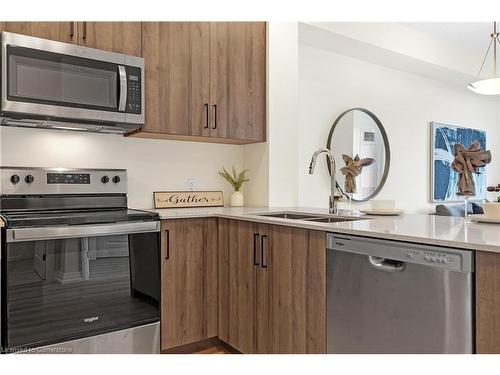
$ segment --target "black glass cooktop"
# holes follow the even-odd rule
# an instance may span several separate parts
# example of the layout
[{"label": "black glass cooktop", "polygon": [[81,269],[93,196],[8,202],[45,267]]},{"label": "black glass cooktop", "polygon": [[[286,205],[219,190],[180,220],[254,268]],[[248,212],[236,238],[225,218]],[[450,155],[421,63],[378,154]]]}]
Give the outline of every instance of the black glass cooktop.
[{"label": "black glass cooktop", "polygon": [[152,212],[128,209],[112,209],[102,210],[95,211],[92,210],[50,211],[14,212],[2,212],[1,215],[6,223],[6,227],[10,228],[31,227],[69,225],[79,225],[100,224],[131,221],[140,221],[159,220],[159,215]]}]

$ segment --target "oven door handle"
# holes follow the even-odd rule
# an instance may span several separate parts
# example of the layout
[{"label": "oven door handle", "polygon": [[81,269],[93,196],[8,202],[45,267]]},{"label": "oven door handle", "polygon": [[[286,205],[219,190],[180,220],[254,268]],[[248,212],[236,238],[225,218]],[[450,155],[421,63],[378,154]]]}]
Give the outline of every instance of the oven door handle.
[{"label": "oven door handle", "polygon": [[145,221],[143,222],[129,222],[109,224],[87,225],[63,226],[34,227],[30,228],[7,229],[6,234],[6,242],[20,242],[69,238],[92,237],[114,235],[135,234],[139,233],[160,232],[160,221]]},{"label": "oven door handle", "polygon": [[125,111],[127,95],[127,81],[126,70],[124,66],[120,65],[118,67],[120,85],[119,98],[119,105],[118,110],[119,112],[123,112]]}]

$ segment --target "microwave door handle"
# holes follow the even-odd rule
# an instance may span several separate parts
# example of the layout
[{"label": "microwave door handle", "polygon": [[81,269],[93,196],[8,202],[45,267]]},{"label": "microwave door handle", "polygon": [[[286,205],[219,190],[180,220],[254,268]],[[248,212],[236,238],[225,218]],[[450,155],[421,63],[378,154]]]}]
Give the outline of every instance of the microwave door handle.
[{"label": "microwave door handle", "polygon": [[127,81],[126,70],[124,66],[120,65],[118,66],[119,78],[120,85],[119,96],[119,104],[118,109],[120,112],[124,112],[125,110],[127,95]]}]

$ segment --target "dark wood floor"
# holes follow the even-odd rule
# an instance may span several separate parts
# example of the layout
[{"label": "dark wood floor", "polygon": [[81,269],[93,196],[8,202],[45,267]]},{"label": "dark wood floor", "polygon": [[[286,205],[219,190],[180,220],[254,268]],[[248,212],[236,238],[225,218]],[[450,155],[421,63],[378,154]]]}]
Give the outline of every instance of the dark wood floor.
[{"label": "dark wood floor", "polygon": [[210,347],[193,352],[193,354],[232,354],[228,349],[221,345],[217,344],[216,345],[210,346]]},{"label": "dark wood floor", "polygon": [[174,348],[168,350],[162,351],[162,354],[241,354],[238,351],[216,337],[202,341]]}]

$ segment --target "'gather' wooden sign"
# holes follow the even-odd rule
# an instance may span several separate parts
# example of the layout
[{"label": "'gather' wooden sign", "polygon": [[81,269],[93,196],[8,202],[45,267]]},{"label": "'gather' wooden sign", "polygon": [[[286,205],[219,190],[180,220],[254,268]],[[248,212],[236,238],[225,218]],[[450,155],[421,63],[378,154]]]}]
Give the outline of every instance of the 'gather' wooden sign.
[{"label": "'gather' wooden sign", "polygon": [[175,208],[198,207],[217,207],[224,206],[223,196],[222,191],[168,191],[164,192],[153,192],[154,202],[155,209],[162,208]]}]

